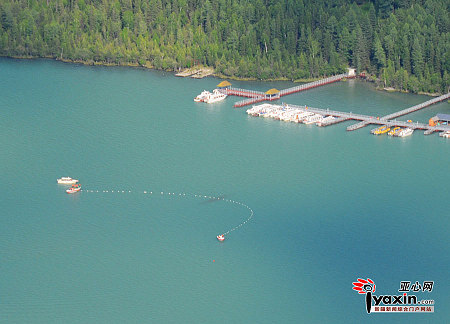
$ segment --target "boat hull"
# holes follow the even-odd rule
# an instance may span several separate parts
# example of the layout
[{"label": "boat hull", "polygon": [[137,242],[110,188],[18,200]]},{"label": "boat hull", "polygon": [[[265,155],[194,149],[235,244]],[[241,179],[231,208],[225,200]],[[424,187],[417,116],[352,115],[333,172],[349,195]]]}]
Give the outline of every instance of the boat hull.
[{"label": "boat hull", "polygon": [[57,183],[60,184],[74,184],[78,182],[80,180],[73,179],[69,180],[57,179]]},{"label": "boat hull", "polygon": [[399,137],[404,137],[411,136],[414,131],[411,129],[403,129],[403,130],[399,132],[396,136]]},{"label": "boat hull", "polygon": [[204,100],[204,102],[209,103],[209,104],[221,101],[225,99],[226,98],[225,94],[223,97],[220,97],[208,99]]},{"label": "boat hull", "polygon": [[72,189],[67,189],[66,192],[68,194],[72,194],[80,191],[82,189],[74,189],[70,188]]}]

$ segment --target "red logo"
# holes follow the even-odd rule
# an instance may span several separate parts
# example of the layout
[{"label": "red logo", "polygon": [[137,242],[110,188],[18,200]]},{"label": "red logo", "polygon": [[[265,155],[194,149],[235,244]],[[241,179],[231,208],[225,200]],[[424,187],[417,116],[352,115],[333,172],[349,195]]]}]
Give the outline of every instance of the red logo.
[{"label": "red logo", "polygon": [[364,279],[359,278],[358,277],[357,282],[353,282],[354,287],[352,289],[358,291],[359,294],[365,294],[368,292],[374,293],[376,288],[374,281],[373,282],[370,278]]},{"label": "red logo", "polygon": [[359,294],[366,294],[366,310],[368,314],[370,314],[372,306],[372,293],[375,292],[376,287],[374,281],[373,282],[370,278],[364,279],[358,278],[356,282],[353,282],[354,288],[353,286],[353,290],[358,291]]}]

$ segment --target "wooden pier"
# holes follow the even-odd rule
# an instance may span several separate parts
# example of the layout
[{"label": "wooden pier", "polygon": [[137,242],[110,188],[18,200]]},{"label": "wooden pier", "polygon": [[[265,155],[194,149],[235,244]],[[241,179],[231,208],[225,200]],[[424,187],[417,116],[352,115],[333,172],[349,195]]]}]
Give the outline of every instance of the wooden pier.
[{"label": "wooden pier", "polygon": [[425,131],[424,134],[425,135],[429,135],[436,131],[435,129],[429,129]]},{"label": "wooden pier", "polygon": [[345,74],[342,74],[330,77],[316,81],[304,84],[286,89],[280,91],[280,96],[283,96],[302,91],[321,86],[335,82],[339,81],[345,78],[349,78],[349,77],[348,73],[343,73]]},{"label": "wooden pier", "polygon": [[[385,124],[384,121],[392,123],[392,119],[414,112],[450,98],[450,92],[443,95],[432,99],[422,103],[409,108],[404,109],[399,111],[382,117],[374,120],[373,118],[364,120],[363,121],[348,127],[347,128],[348,131],[352,131],[366,126],[370,124]],[[426,128],[430,130],[433,128]],[[399,124],[394,126],[400,126]],[[428,126],[431,127],[433,126]]]},{"label": "wooden pier", "polygon": [[323,127],[332,125],[342,122],[349,120],[348,118],[344,117],[337,117],[337,118],[329,122],[321,124],[320,126]]},{"label": "wooden pier", "polygon": [[234,107],[241,107],[253,104],[264,101],[271,101],[280,99],[283,96],[310,89],[328,84],[339,81],[345,78],[354,78],[354,76],[351,76],[347,73],[342,74],[326,78],[316,81],[285,89],[280,91],[275,95],[269,95],[263,92],[244,89],[230,88],[225,88],[220,90],[227,95],[232,95],[244,97],[250,98],[239,101],[234,104]]},{"label": "wooden pier", "polygon": [[260,91],[250,90],[245,89],[235,88],[230,87],[222,90],[221,91],[228,95],[240,96],[242,97],[255,98],[264,97],[265,95],[265,93]]},{"label": "wooden pier", "polygon": [[366,121],[363,121],[358,123],[347,127],[347,131],[351,131],[359,129],[364,127],[370,124],[370,123]]},{"label": "wooden pier", "polygon": [[327,109],[316,108],[304,106],[300,106],[288,104],[279,107],[299,109],[308,111],[325,116],[334,116],[336,119],[321,126],[326,126],[336,124],[348,120],[357,120],[361,122],[347,127],[347,130],[353,130],[361,128],[370,124],[383,125],[390,127],[401,127],[425,130],[424,134],[427,135],[438,132],[450,131],[450,125],[431,126],[427,124],[416,122],[417,123],[387,119],[391,116],[402,116],[411,112],[419,110],[446,99],[450,97],[450,92],[448,94],[438,97],[420,104],[383,117],[384,118],[377,118],[372,116],[338,111]]}]

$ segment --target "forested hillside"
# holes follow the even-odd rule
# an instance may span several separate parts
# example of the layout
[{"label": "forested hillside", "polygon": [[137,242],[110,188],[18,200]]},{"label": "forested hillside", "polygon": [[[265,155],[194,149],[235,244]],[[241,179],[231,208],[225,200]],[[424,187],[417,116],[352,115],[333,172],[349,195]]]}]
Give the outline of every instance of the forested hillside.
[{"label": "forested hillside", "polygon": [[333,74],[344,71],[347,66],[354,66],[360,71],[366,71],[379,78],[382,85],[415,92],[447,92],[450,84],[450,2],[446,0],[376,0],[372,1],[328,0],[309,1],[305,0],[0,0],[0,55],[15,56],[55,57],[73,60],[92,61],[120,64],[134,63],[151,65],[159,69],[173,70],[198,64],[210,65],[223,75],[264,79],[285,77],[289,79],[307,78]]}]

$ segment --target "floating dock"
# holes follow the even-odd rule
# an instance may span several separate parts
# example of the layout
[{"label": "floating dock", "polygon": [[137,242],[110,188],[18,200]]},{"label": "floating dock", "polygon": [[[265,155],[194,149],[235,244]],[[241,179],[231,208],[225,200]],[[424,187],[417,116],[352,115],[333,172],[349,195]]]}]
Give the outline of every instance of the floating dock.
[{"label": "floating dock", "polygon": [[423,103],[380,118],[361,114],[343,112],[334,110],[317,108],[306,106],[290,105],[292,104],[275,105],[266,103],[259,106],[254,106],[254,108],[261,107],[261,112],[253,114],[261,116],[269,112],[277,111],[284,112],[292,112],[296,111],[301,112],[309,112],[325,116],[333,116],[335,119],[325,123],[321,124],[321,126],[327,126],[339,123],[348,120],[356,120],[360,122],[347,128],[347,130],[352,130],[360,128],[370,124],[383,125],[390,128],[395,127],[400,127],[425,130],[424,135],[428,135],[437,132],[441,132],[450,131],[450,125],[443,125],[431,126],[425,123],[401,121],[389,119],[391,116],[398,117],[429,106],[433,104],[444,100],[450,97],[450,92],[448,94],[438,97]]},{"label": "floating dock", "polygon": [[[402,126],[400,125],[396,125],[392,124],[392,119],[409,114],[410,113],[417,111],[432,105],[450,98],[450,92],[443,95],[432,99],[422,103],[409,108],[404,109],[394,113],[384,116],[380,118],[373,119],[374,117],[367,119],[358,119],[363,121],[348,127],[347,128],[348,131],[352,131],[366,126],[370,124],[386,124],[382,122],[390,123],[389,126]],[[433,126],[426,125],[430,127],[425,129],[429,130],[434,129]],[[406,124],[411,125],[411,123],[401,122]]]}]

